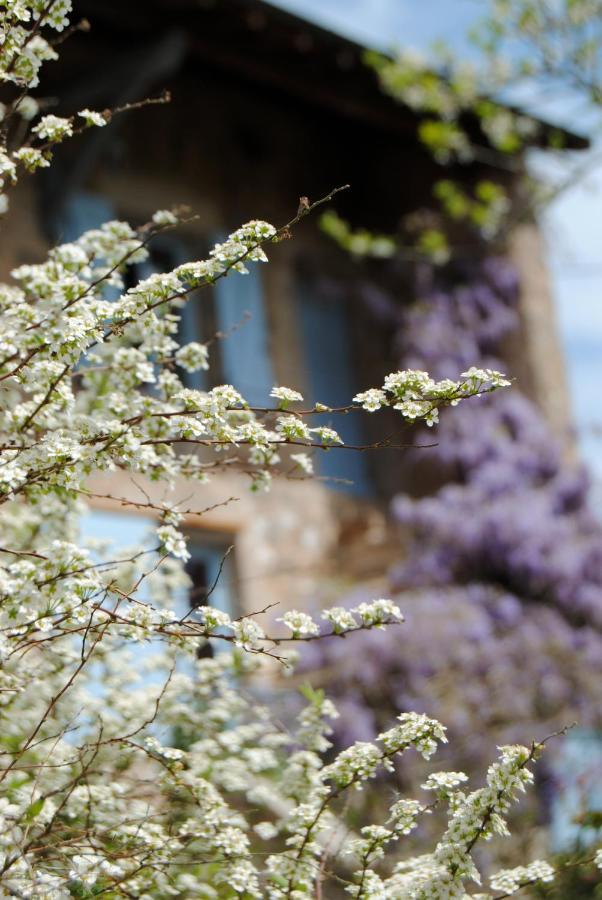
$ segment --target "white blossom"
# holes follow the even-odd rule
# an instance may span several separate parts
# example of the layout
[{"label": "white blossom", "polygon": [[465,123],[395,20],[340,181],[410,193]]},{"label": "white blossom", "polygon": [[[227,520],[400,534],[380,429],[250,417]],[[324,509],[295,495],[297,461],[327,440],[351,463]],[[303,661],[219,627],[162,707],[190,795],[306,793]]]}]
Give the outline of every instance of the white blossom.
[{"label": "white blossom", "polygon": [[498,387],[506,387],[512,384],[501,372],[494,370],[471,367],[468,371],[461,373],[461,377],[467,381],[478,382]]},{"label": "white blossom", "polygon": [[325,610],[322,614],[322,618],[332,624],[333,628],[336,633],[342,633],[348,630],[352,630],[358,627],[358,623],[350,611],[342,607],[333,607]]},{"label": "white blossom", "polygon": [[366,391],[356,394],[353,399],[355,403],[361,404],[364,409],[370,412],[373,412],[387,405],[387,396],[384,390],[372,388]]},{"label": "white blossom", "polygon": [[323,426],[320,426],[309,429],[311,433],[315,434],[319,441],[323,444],[342,444],[343,442],[338,433],[332,428]]},{"label": "white blossom", "polygon": [[319,627],[308,614],[295,610],[290,610],[276,620],[283,622],[284,625],[291,630],[294,635],[298,636],[315,635],[319,634]]},{"label": "white blossom", "polygon": [[91,110],[87,108],[78,112],[78,116],[82,118],[87,126],[103,127],[107,124],[107,120],[101,112]]},{"label": "white blossom", "polygon": [[73,135],[73,128],[71,120],[51,114],[42,117],[39,122],[32,130],[40,139],[55,142],[61,141],[64,138]]},{"label": "white blossom", "polygon": [[251,618],[246,617],[232,623],[232,628],[236,644],[244,649],[254,649],[260,646],[265,637],[265,633],[262,627]]},{"label": "white blossom", "polygon": [[178,217],[173,211],[164,209],[165,210],[158,210],[152,215],[152,220],[155,224],[160,226],[175,225],[178,221]]},{"label": "white blossom", "polygon": [[279,416],[277,420],[276,429],[287,439],[293,441],[305,441],[309,442],[311,439],[311,431],[308,425],[299,417],[291,415]]},{"label": "white blossom", "polygon": [[312,475],[314,471],[313,462],[310,456],[305,453],[299,453],[297,454],[291,454],[291,459],[306,475]]},{"label": "white blossom", "polygon": [[14,158],[24,165],[25,168],[29,171],[34,171],[38,168],[45,168],[50,166],[50,161],[37,149],[29,147],[24,147],[15,152]]},{"label": "white blossom", "polygon": [[382,626],[385,623],[394,621],[403,622],[404,619],[398,606],[389,599],[382,598],[369,602],[363,602],[351,611],[359,615],[364,625],[378,627]]},{"label": "white blossom", "polygon": [[462,783],[468,780],[467,776],[461,772],[436,772],[429,775],[425,783],[421,784],[423,789],[438,792],[446,793],[453,789]]},{"label": "white blossom", "polygon": [[200,370],[206,370],[210,367],[208,360],[209,356],[208,347],[204,344],[196,342],[191,342],[178,349],[175,355],[176,362],[188,372],[194,372]]},{"label": "white blossom", "polygon": [[177,558],[185,561],[190,558],[185,538],[171,525],[164,525],[157,529],[157,536],[164,548],[166,552],[170,553]]},{"label": "white blossom", "polygon": [[270,840],[278,835],[278,829],[273,822],[266,821],[258,823],[254,826],[254,831],[259,835],[262,840]]},{"label": "white blossom", "polygon": [[507,894],[512,894],[517,892],[522,886],[538,882],[547,883],[553,881],[555,874],[554,868],[545,861],[537,860],[526,866],[520,866],[513,869],[507,869],[498,871],[490,880],[491,887],[495,890],[502,891]]},{"label": "white blossom", "polygon": [[280,405],[285,407],[286,404],[293,402],[303,401],[303,395],[297,391],[287,387],[280,386],[276,386],[271,389],[270,396],[284,402]]}]

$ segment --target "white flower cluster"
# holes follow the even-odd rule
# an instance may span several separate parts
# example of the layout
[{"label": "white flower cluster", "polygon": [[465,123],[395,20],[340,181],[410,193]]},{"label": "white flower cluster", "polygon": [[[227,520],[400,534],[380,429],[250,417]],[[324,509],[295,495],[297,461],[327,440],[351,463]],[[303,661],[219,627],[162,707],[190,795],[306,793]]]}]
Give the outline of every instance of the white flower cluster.
[{"label": "white flower cluster", "polygon": [[446,742],[445,729],[437,722],[422,714],[406,713],[399,716],[399,725],[380,734],[377,739],[383,744],[383,749],[372,743],[358,742],[340,753],[335,761],[326,768],[325,772],[328,779],[333,781],[339,790],[353,785],[361,790],[364,781],[375,776],[380,767],[391,771],[391,757],[413,746],[427,759],[435,752],[438,742]]},{"label": "white flower cluster", "polygon": [[165,525],[157,528],[157,536],[165,552],[172,555],[177,558],[186,561],[190,558],[185,539],[179,531],[172,525]]},{"label": "white flower cluster", "polygon": [[312,475],[314,471],[312,459],[307,453],[298,453],[296,454],[291,454],[290,459],[305,475]]},{"label": "white flower cluster", "polygon": [[73,133],[73,127],[71,120],[50,114],[41,118],[39,122],[32,130],[40,139],[54,143],[72,135]]},{"label": "white flower cluster", "polygon": [[435,381],[423,370],[405,370],[389,374],[385,379],[382,389],[371,389],[357,394],[353,400],[369,412],[374,412],[389,405],[400,412],[409,421],[422,420],[430,427],[438,422],[440,408],[444,406],[456,406],[461,400],[509,386],[509,382],[502,373],[488,369],[478,369],[474,367],[461,374],[461,379],[457,381],[449,379]]},{"label": "white flower cluster", "polygon": [[342,444],[343,442],[338,433],[332,428],[325,426],[310,427],[299,415],[290,414],[285,416],[278,416],[276,423],[276,431],[286,440],[293,443],[304,443],[310,446],[324,446]]},{"label": "white flower cluster", "polygon": [[398,606],[389,599],[381,598],[371,602],[363,602],[351,611],[358,614],[363,624],[366,626],[379,628],[385,624],[397,621],[398,622],[403,622],[403,616]]},{"label": "white flower cluster", "polygon": [[153,223],[161,227],[172,226],[178,224],[178,216],[171,210],[156,210],[152,217]]},{"label": "white flower cluster", "polygon": [[353,630],[359,626],[351,611],[343,607],[333,607],[322,612],[322,618],[332,624],[334,632],[338,634],[348,630]]},{"label": "white flower cluster", "polygon": [[324,445],[331,445],[342,444],[343,442],[338,433],[332,428],[324,426],[319,426],[310,429],[310,432],[316,435],[320,442]]},{"label": "white flower cluster", "polygon": [[299,402],[304,400],[303,395],[297,391],[284,386],[274,386],[270,393],[270,397],[271,397],[281,400],[280,408],[285,408],[291,402]]},{"label": "white flower cluster", "polygon": [[[322,619],[332,624],[333,628],[332,633],[340,635],[349,632],[378,628],[404,621],[398,608],[390,601],[381,599],[368,603],[363,603],[355,610],[347,610],[341,607],[335,607],[324,610],[321,615]],[[216,629],[220,629],[220,635],[232,634],[236,643],[248,649],[259,649],[265,643],[274,642],[274,636],[268,637],[260,626],[251,617],[242,617],[233,621],[228,614],[211,606],[197,606],[195,612],[202,622],[205,635],[211,635]],[[294,609],[287,611],[275,621],[282,622],[288,631],[286,636],[275,638],[279,643],[288,640],[307,640],[321,635],[319,626],[308,613]],[[186,552],[186,547],[181,542],[181,537],[172,526],[167,525],[158,529],[158,535],[166,551],[177,557]],[[359,622],[352,613],[361,611]]]},{"label": "white flower cluster", "polygon": [[406,835],[417,827],[417,820],[419,815],[426,810],[426,806],[415,800],[405,799],[401,799],[393,803],[390,812],[390,820],[393,824],[396,833]]},{"label": "white flower cluster", "polygon": [[0,66],[0,80],[13,83],[19,87],[36,87],[39,82],[39,72],[43,63],[58,57],[50,42],[43,37],[41,25],[60,31],[68,24],[68,18],[72,5],[70,0],[56,0],[52,3],[42,3],[37,0],[5,0],[0,11],[0,26],[3,42],[3,51]]},{"label": "white flower cluster", "polygon": [[[472,856],[472,851],[478,840],[490,840],[495,834],[505,836],[509,834],[504,817],[512,801],[532,780],[532,774],[528,766],[534,754],[522,746],[508,746],[500,748],[500,759],[489,768],[486,786],[467,795],[460,791],[450,793],[450,814],[448,828],[432,854],[420,859],[420,865],[409,868],[399,865],[390,880],[396,891],[405,890],[406,894],[392,894],[392,896],[405,896],[410,900],[441,900],[466,896],[464,884],[468,879],[480,885],[481,878]],[[452,773],[453,781],[460,773]]]},{"label": "white flower cluster", "polygon": [[87,108],[78,112],[78,116],[83,119],[85,124],[90,127],[103,127],[107,124],[107,120],[101,112],[95,111]]},{"label": "white flower cluster", "polygon": [[436,772],[429,775],[426,781],[422,786],[423,789],[433,791],[443,795],[447,795],[462,783],[467,781],[468,777],[463,772]]},{"label": "white flower cluster", "polygon": [[[104,126],[108,122],[104,114],[87,109],[78,112],[77,117],[66,118],[50,114],[43,116],[29,131],[28,142],[10,152],[0,138],[0,192],[17,183],[19,174],[19,167],[30,173],[49,166],[52,158],[52,146],[72,136],[83,128]],[[18,114],[27,123],[37,116],[38,110],[37,102],[31,97],[25,96],[16,102],[9,115]],[[6,71],[3,64],[9,63],[7,67],[11,72],[10,81],[13,71],[8,57],[3,55],[0,59],[0,80],[6,80]],[[5,213],[8,208],[8,193],[0,193],[0,213]],[[26,45],[31,48],[41,43],[45,40],[38,35]],[[7,118],[6,107],[0,106],[0,120]],[[79,122],[78,117],[84,122]],[[48,58],[54,58],[51,54]]]},{"label": "white flower cluster", "polygon": [[554,880],[555,871],[551,865],[545,861],[537,860],[527,865],[498,871],[490,880],[491,887],[495,890],[502,891],[508,895],[515,893],[524,886],[539,882],[546,883]]},{"label": "white flower cluster", "polygon": [[423,714],[409,713],[403,713],[398,718],[400,724],[389,730],[380,734],[378,739],[382,741],[387,754],[398,753],[413,745],[417,751],[427,760],[437,750],[437,743],[446,743],[447,739],[445,734],[446,728],[436,721]]},{"label": "white flower cluster", "polygon": [[350,841],[348,852],[362,861],[362,869],[354,874],[356,883],[347,886],[346,890],[352,897],[361,898],[380,897],[386,899],[392,895],[383,881],[370,867],[385,856],[388,844],[409,834],[418,826],[417,817],[427,809],[417,801],[403,799],[394,803],[390,812],[389,827],[377,826],[366,826],[361,829],[362,838]]},{"label": "white flower cluster", "polygon": [[[0,5],[0,81],[15,86],[18,92],[12,104],[0,104],[0,120],[7,125],[11,116],[18,115],[27,127],[39,112],[38,102],[25,91],[38,85],[40,69],[45,62],[55,60],[58,56],[48,29],[60,32],[68,25],[72,6],[71,0],[4,0]],[[20,164],[28,173],[47,166],[52,156],[46,145],[57,143],[74,134],[74,120],[50,114],[42,117],[38,123],[30,129],[24,144],[9,153],[6,142],[6,131],[0,141],[0,215],[8,210],[8,194],[3,192],[8,186],[16,184]],[[83,121],[84,127],[106,125],[106,119],[101,113],[85,109],[77,114]],[[43,147],[32,147],[31,142],[42,141]]]},{"label": "white flower cluster", "polygon": [[[321,618],[332,625],[332,633],[339,635],[354,631],[375,628],[383,628],[389,625],[403,622],[404,618],[397,606],[391,600],[379,599],[371,602],[363,602],[356,608],[350,610],[342,607],[327,608],[321,614]],[[320,628],[310,614],[294,609],[287,611],[275,621],[280,622],[291,632],[293,639],[304,639],[320,636]],[[201,606],[196,608],[207,628],[211,630],[216,627],[242,628],[245,618],[232,622],[227,614],[210,607]],[[261,641],[265,639],[265,635],[257,633],[257,640],[252,646],[258,646]],[[176,555],[174,550],[170,548],[170,552]]]},{"label": "white flower cluster", "polygon": [[281,621],[286,627],[290,629],[294,637],[317,635],[320,633],[319,627],[308,614],[295,610],[290,610],[285,613],[283,617],[276,620]]},{"label": "white flower cluster", "polygon": [[32,172],[39,168],[46,168],[50,166],[50,162],[47,156],[40,150],[30,147],[24,147],[14,152],[13,159],[22,164],[28,172]]},{"label": "white flower cluster", "polygon": [[175,359],[178,364],[187,371],[191,373],[201,370],[209,370],[209,353],[206,345],[196,342],[192,342],[179,348],[175,354]]}]

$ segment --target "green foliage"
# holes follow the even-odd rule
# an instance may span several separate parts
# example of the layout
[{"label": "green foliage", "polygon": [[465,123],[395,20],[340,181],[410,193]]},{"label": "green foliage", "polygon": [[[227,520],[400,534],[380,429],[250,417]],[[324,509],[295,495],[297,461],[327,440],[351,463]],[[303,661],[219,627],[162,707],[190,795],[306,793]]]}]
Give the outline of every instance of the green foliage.
[{"label": "green foliage", "polygon": [[433,119],[426,119],[418,126],[418,135],[422,143],[432,154],[436,161],[442,164],[448,163],[456,157],[467,162],[471,157],[470,145],[465,133],[456,123]]},{"label": "green foliage", "polygon": [[321,229],[354,257],[364,257],[389,258],[395,254],[397,247],[395,239],[386,235],[372,233],[366,229],[355,230],[332,209],[323,214],[320,220]]},{"label": "green foliage", "polygon": [[[541,192],[525,170],[524,154],[534,144],[555,154],[567,150],[567,134],[559,129],[538,122],[531,117],[499,102],[506,89],[527,85],[536,90],[575,91],[595,109],[602,105],[602,0],[488,0],[483,18],[469,35],[481,55],[477,64],[469,64],[442,41],[433,46],[430,61],[413,53],[399,52],[395,57],[372,52],[365,53],[365,63],[375,71],[384,92],[420,115],[416,134],[426,150],[440,166],[483,162],[501,173],[495,184],[491,175],[474,189],[474,196],[469,198],[464,182],[453,185],[449,178],[439,183],[435,193],[451,223],[463,222],[488,241],[511,228],[516,212],[507,193],[507,171],[513,172],[514,185],[523,198],[519,217],[541,208]],[[414,242],[418,250],[438,262],[446,262],[453,250],[453,235],[444,222],[425,221],[422,226],[425,233]],[[371,255],[369,235],[357,231],[357,241]],[[443,243],[452,249],[443,253]],[[554,192],[564,189],[561,183]]]}]

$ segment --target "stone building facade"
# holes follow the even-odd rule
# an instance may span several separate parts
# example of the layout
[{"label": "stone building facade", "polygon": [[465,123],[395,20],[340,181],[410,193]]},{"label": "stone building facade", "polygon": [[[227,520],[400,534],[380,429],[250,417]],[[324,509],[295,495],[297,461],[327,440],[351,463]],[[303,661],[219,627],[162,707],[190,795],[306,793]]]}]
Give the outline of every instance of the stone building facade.
[{"label": "stone building facade", "polygon": [[[109,126],[62,150],[48,176],[26,186],[14,203],[13,231],[0,248],[1,271],[44,254],[50,242],[68,238],[111,217],[124,217],[137,224],[148,220],[154,210],[185,203],[198,215],[177,237],[157,243],[150,263],[158,268],[204,256],[214,240],[251,218],[263,218],[279,226],[294,215],[300,194],[315,199],[341,183],[352,187],[337,198],[337,210],[352,223],[383,232],[394,231],[401,216],[429,202],[433,182],[442,173],[417,143],[415,115],[383,95],[362,60],[362,47],[256,0],[131,0],[80,0],[78,7],[93,26],[67,43],[60,63],[48,69],[47,92],[62,98],[59,111],[119,106],[170,88],[173,102],[116,118]],[[243,474],[220,474],[207,486],[179,491],[191,508],[215,508],[186,522],[194,535],[193,575],[198,585],[211,584],[227,549],[232,546],[216,597],[234,610],[255,611],[275,602],[295,607],[315,598],[319,585],[334,594],[356,580],[377,580],[399,552],[399,537],[388,517],[388,501],[396,491],[411,489],[402,451],[332,452],[323,456],[316,481],[276,480],[269,494],[253,495]],[[228,336],[212,344],[212,372],[200,388],[222,381],[234,382],[249,399],[265,401],[274,383],[297,388],[310,400],[337,406],[399,366],[388,331],[368,314],[357,289],[358,283],[382,278],[377,263],[359,266],[321,234],[316,219],[307,219],[291,239],[272,248],[270,263],[248,278],[227,278],[220,288],[192,299],[185,318],[186,339],[208,340],[218,332]],[[539,405],[561,437],[569,433],[569,413],[550,293],[537,227],[528,223],[515,232],[510,245],[522,279],[521,332],[508,351],[508,368]],[[129,535],[140,529],[134,511],[113,498],[140,500],[140,488],[123,474],[93,480],[98,515],[91,533]],[[334,423],[349,444],[368,445],[389,435],[401,437],[399,421],[383,417],[354,416]],[[462,172],[463,179],[481,178],[496,165],[473,164]],[[157,486],[143,485],[153,499],[160,499]],[[121,517],[117,533],[111,517]]]}]

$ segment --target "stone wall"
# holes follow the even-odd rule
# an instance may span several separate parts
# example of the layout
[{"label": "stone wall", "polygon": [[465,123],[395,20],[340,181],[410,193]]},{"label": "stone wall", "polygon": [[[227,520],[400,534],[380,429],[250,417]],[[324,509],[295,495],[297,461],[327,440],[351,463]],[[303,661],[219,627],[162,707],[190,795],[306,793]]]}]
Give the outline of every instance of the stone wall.
[{"label": "stone wall", "polygon": [[[185,71],[178,80],[173,105],[143,111],[119,123],[106,145],[84,145],[87,167],[72,188],[93,191],[112,201],[119,214],[141,224],[157,209],[186,203],[199,217],[184,231],[192,252],[206,245],[209,234],[233,228],[250,217],[263,217],[279,225],[294,215],[300,194],[314,198],[340,183],[351,182],[351,190],[337,200],[337,208],[354,223],[385,231],[393,229],[403,214],[431,200],[431,184],[442,172],[419,150],[411,132],[393,133],[341,116],[340,120],[277,91],[263,91],[234,78],[225,80],[208,70]],[[250,495],[244,476],[219,474],[208,486],[195,488],[189,505],[204,509],[231,497],[238,498],[187,523],[224,547],[234,542],[236,591],[243,610],[258,610],[278,601],[290,607],[308,602],[320,591],[340,592],[356,579],[378,581],[400,552],[400,535],[387,514],[389,496],[404,487],[404,460],[402,452],[371,455],[374,496],[366,501],[332,490],[325,482],[278,480],[268,495]],[[371,320],[353,293],[358,276],[380,278],[376,266],[361,269],[319,233],[314,217],[296,230],[292,240],[270,248],[270,263],[264,270],[264,292],[275,381],[305,391],[308,375],[302,349],[297,280],[301,269],[317,272],[336,284],[346,301],[361,351],[357,364],[361,388],[377,384],[396,363],[388,329]],[[562,359],[556,334],[552,302],[537,229],[529,224],[516,230],[510,247],[522,280],[521,333],[508,349],[508,369],[545,413],[557,434],[567,437],[570,422]],[[49,194],[35,194],[30,180],[13,198],[12,228],[0,248],[2,277],[16,264],[41,258],[47,246],[40,224],[39,206]],[[97,494],[139,500],[141,495],[131,481],[118,474],[91,484]],[[390,436],[398,421],[377,416],[366,418],[369,442]],[[82,148],[74,140],[57,159],[65,173]],[[98,505],[122,508],[118,500],[97,500]],[[176,493],[186,497],[191,489],[182,485]],[[145,485],[151,497],[159,497],[153,485]],[[401,278],[394,290],[404,292]]]}]

